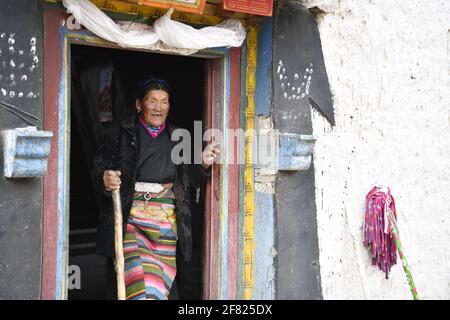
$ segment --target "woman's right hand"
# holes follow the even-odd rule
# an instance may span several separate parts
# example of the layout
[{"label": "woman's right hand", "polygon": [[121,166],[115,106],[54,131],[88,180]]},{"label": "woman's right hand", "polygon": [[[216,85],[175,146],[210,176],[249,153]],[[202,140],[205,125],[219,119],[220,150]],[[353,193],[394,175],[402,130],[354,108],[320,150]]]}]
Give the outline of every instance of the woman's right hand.
[{"label": "woman's right hand", "polygon": [[121,171],[107,170],[105,172],[104,170],[103,180],[106,191],[113,191],[119,189],[121,182],[120,175],[121,177]]}]

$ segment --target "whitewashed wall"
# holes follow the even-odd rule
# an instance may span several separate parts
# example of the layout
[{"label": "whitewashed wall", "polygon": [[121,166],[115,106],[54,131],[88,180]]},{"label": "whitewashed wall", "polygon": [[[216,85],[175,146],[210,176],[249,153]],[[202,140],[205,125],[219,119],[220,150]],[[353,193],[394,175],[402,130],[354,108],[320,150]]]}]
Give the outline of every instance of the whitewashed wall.
[{"label": "whitewashed wall", "polygon": [[316,196],[318,215],[321,276],[324,299],[412,299],[400,261],[394,268],[388,281],[384,279],[384,274],[371,264],[368,252],[362,245],[362,232],[365,196],[374,184],[383,184],[391,187],[396,203],[401,238],[421,299],[450,299],[450,52],[450,2],[446,0],[409,1],[375,0],[308,1],[301,2],[309,6],[320,5],[329,12],[318,17],[319,27],[326,67],[334,100],[336,126],[331,128],[318,113],[314,112],[314,134],[318,136],[315,152]]}]

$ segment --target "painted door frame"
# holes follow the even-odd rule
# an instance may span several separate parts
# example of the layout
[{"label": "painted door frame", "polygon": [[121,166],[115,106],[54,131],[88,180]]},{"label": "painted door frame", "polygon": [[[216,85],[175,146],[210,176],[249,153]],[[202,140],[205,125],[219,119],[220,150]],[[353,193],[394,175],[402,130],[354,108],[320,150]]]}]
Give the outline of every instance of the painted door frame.
[{"label": "painted door frame", "polygon": [[[54,137],[48,164],[48,172],[44,180],[43,245],[42,299],[67,299],[67,282],[69,255],[69,232],[70,130],[70,44],[74,43],[101,47],[122,48],[84,31],[67,29],[62,24],[69,16],[62,10],[45,10],[44,18],[44,129],[53,131]],[[205,214],[204,299],[236,299],[238,283],[238,254],[237,249],[238,237],[239,191],[238,184],[239,165],[230,163],[227,154],[228,146],[233,146],[237,152],[237,145],[232,143],[225,134],[223,145],[222,164],[214,166],[212,179],[207,184],[207,197]],[[206,127],[239,129],[241,92],[240,87],[240,48],[220,48],[202,51],[196,56],[208,58]]]},{"label": "painted door frame", "polygon": [[[205,211],[206,215],[205,226],[205,247],[204,252],[211,255],[205,254],[204,269],[204,285],[203,298],[207,300],[211,299],[216,300],[236,299],[238,294],[238,239],[239,201],[239,166],[237,162],[238,152],[238,144],[231,133],[240,128],[240,103],[241,99],[240,80],[240,59],[241,51],[238,47],[225,50],[223,58],[208,60],[207,75],[207,105],[205,117],[206,123],[206,128],[223,128],[231,129],[223,134],[223,148],[221,165],[213,166],[212,177],[207,183],[206,194],[211,196],[206,199]],[[219,180],[214,177],[221,177]]]}]

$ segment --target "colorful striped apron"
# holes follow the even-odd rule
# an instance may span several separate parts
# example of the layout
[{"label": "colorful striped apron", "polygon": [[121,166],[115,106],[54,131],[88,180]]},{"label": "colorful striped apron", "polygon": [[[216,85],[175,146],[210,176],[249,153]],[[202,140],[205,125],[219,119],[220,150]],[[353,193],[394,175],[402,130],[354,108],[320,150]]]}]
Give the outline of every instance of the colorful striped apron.
[{"label": "colorful striped apron", "polygon": [[176,249],[177,237],[175,211],[175,198],[171,197],[159,198],[147,197],[145,192],[135,192],[133,202],[124,237],[125,279],[127,300],[167,300],[172,285],[176,274]]}]

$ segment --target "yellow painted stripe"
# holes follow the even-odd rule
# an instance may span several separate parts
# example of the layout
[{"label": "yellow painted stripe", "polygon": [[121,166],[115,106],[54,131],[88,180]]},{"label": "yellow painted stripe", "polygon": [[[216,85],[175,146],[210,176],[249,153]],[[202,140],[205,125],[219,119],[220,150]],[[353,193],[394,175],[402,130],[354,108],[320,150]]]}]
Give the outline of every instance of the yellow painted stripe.
[{"label": "yellow painted stripe", "polygon": [[[244,235],[243,262],[244,266],[243,271],[243,282],[244,290],[243,294],[244,298],[248,300],[252,298],[254,283],[254,249],[255,245],[254,232],[254,214],[255,210],[254,199],[254,185],[252,159],[253,157],[253,131],[245,137],[245,161],[244,184],[245,188],[244,201]],[[254,129],[255,104],[254,95],[256,84],[255,72],[257,61],[257,31],[256,27],[249,27],[247,37],[247,57],[246,92],[247,97],[246,120],[246,130]]]}]

